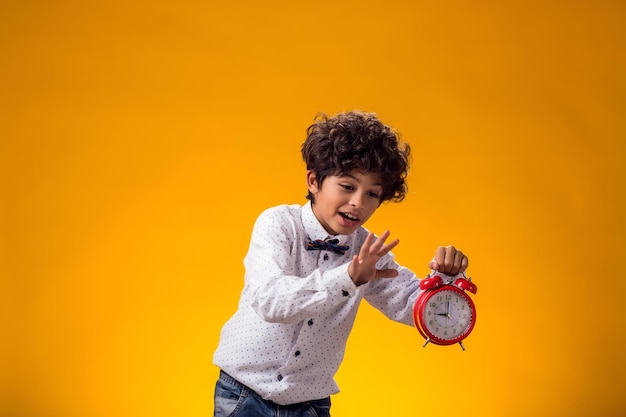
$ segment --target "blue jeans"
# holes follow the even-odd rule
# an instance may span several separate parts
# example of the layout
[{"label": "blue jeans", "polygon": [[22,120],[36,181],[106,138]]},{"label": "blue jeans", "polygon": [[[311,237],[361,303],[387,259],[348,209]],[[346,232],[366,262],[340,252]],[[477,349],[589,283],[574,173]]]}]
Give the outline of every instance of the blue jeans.
[{"label": "blue jeans", "polygon": [[321,399],[283,406],[261,398],[259,395],[221,370],[215,389],[214,417],[330,417],[330,398]]}]

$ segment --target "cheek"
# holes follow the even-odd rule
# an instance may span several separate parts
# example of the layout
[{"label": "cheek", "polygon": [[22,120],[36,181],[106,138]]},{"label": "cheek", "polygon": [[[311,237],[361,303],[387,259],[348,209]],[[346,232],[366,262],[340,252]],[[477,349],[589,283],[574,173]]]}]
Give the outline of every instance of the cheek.
[{"label": "cheek", "polygon": [[378,209],[379,205],[378,203],[374,203],[372,204],[367,206],[366,210],[366,214],[368,218],[372,215],[373,215],[376,210]]}]

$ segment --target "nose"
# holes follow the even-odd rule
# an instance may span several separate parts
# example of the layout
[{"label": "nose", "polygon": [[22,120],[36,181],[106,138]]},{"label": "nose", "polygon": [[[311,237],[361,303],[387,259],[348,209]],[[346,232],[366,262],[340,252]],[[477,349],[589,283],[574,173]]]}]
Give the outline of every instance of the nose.
[{"label": "nose", "polygon": [[350,204],[354,207],[358,209],[362,208],[364,199],[363,195],[360,193],[354,193],[350,201]]}]

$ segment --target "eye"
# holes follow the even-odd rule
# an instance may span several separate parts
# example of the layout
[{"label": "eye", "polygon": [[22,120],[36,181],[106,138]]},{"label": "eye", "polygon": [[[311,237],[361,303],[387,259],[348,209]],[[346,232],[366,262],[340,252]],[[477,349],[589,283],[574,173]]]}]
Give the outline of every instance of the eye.
[{"label": "eye", "polygon": [[377,193],[372,191],[367,194],[371,197],[378,199],[380,199],[380,195]]},{"label": "eye", "polygon": [[354,189],[355,188],[351,185],[347,184],[340,184],[340,185],[344,190],[349,191],[353,191]]}]

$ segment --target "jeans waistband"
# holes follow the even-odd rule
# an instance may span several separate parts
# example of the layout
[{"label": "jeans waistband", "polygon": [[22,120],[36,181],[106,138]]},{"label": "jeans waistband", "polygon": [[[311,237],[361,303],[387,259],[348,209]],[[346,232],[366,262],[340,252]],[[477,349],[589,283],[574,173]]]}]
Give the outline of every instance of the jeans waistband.
[{"label": "jeans waistband", "polygon": [[[245,390],[249,391],[251,394],[256,396],[264,401],[269,404],[278,405],[270,400],[264,400],[260,395],[250,388],[237,380],[224,371],[220,370],[219,378],[224,382],[231,384]],[[330,407],[330,397],[326,397],[326,398],[298,403],[293,404],[281,407],[297,407],[303,404],[311,404],[313,403],[326,404]]]},{"label": "jeans waistband", "polygon": [[220,370],[220,374],[219,378],[223,381],[231,384],[243,389],[246,389],[253,392],[250,388],[240,382],[222,370]]}]

